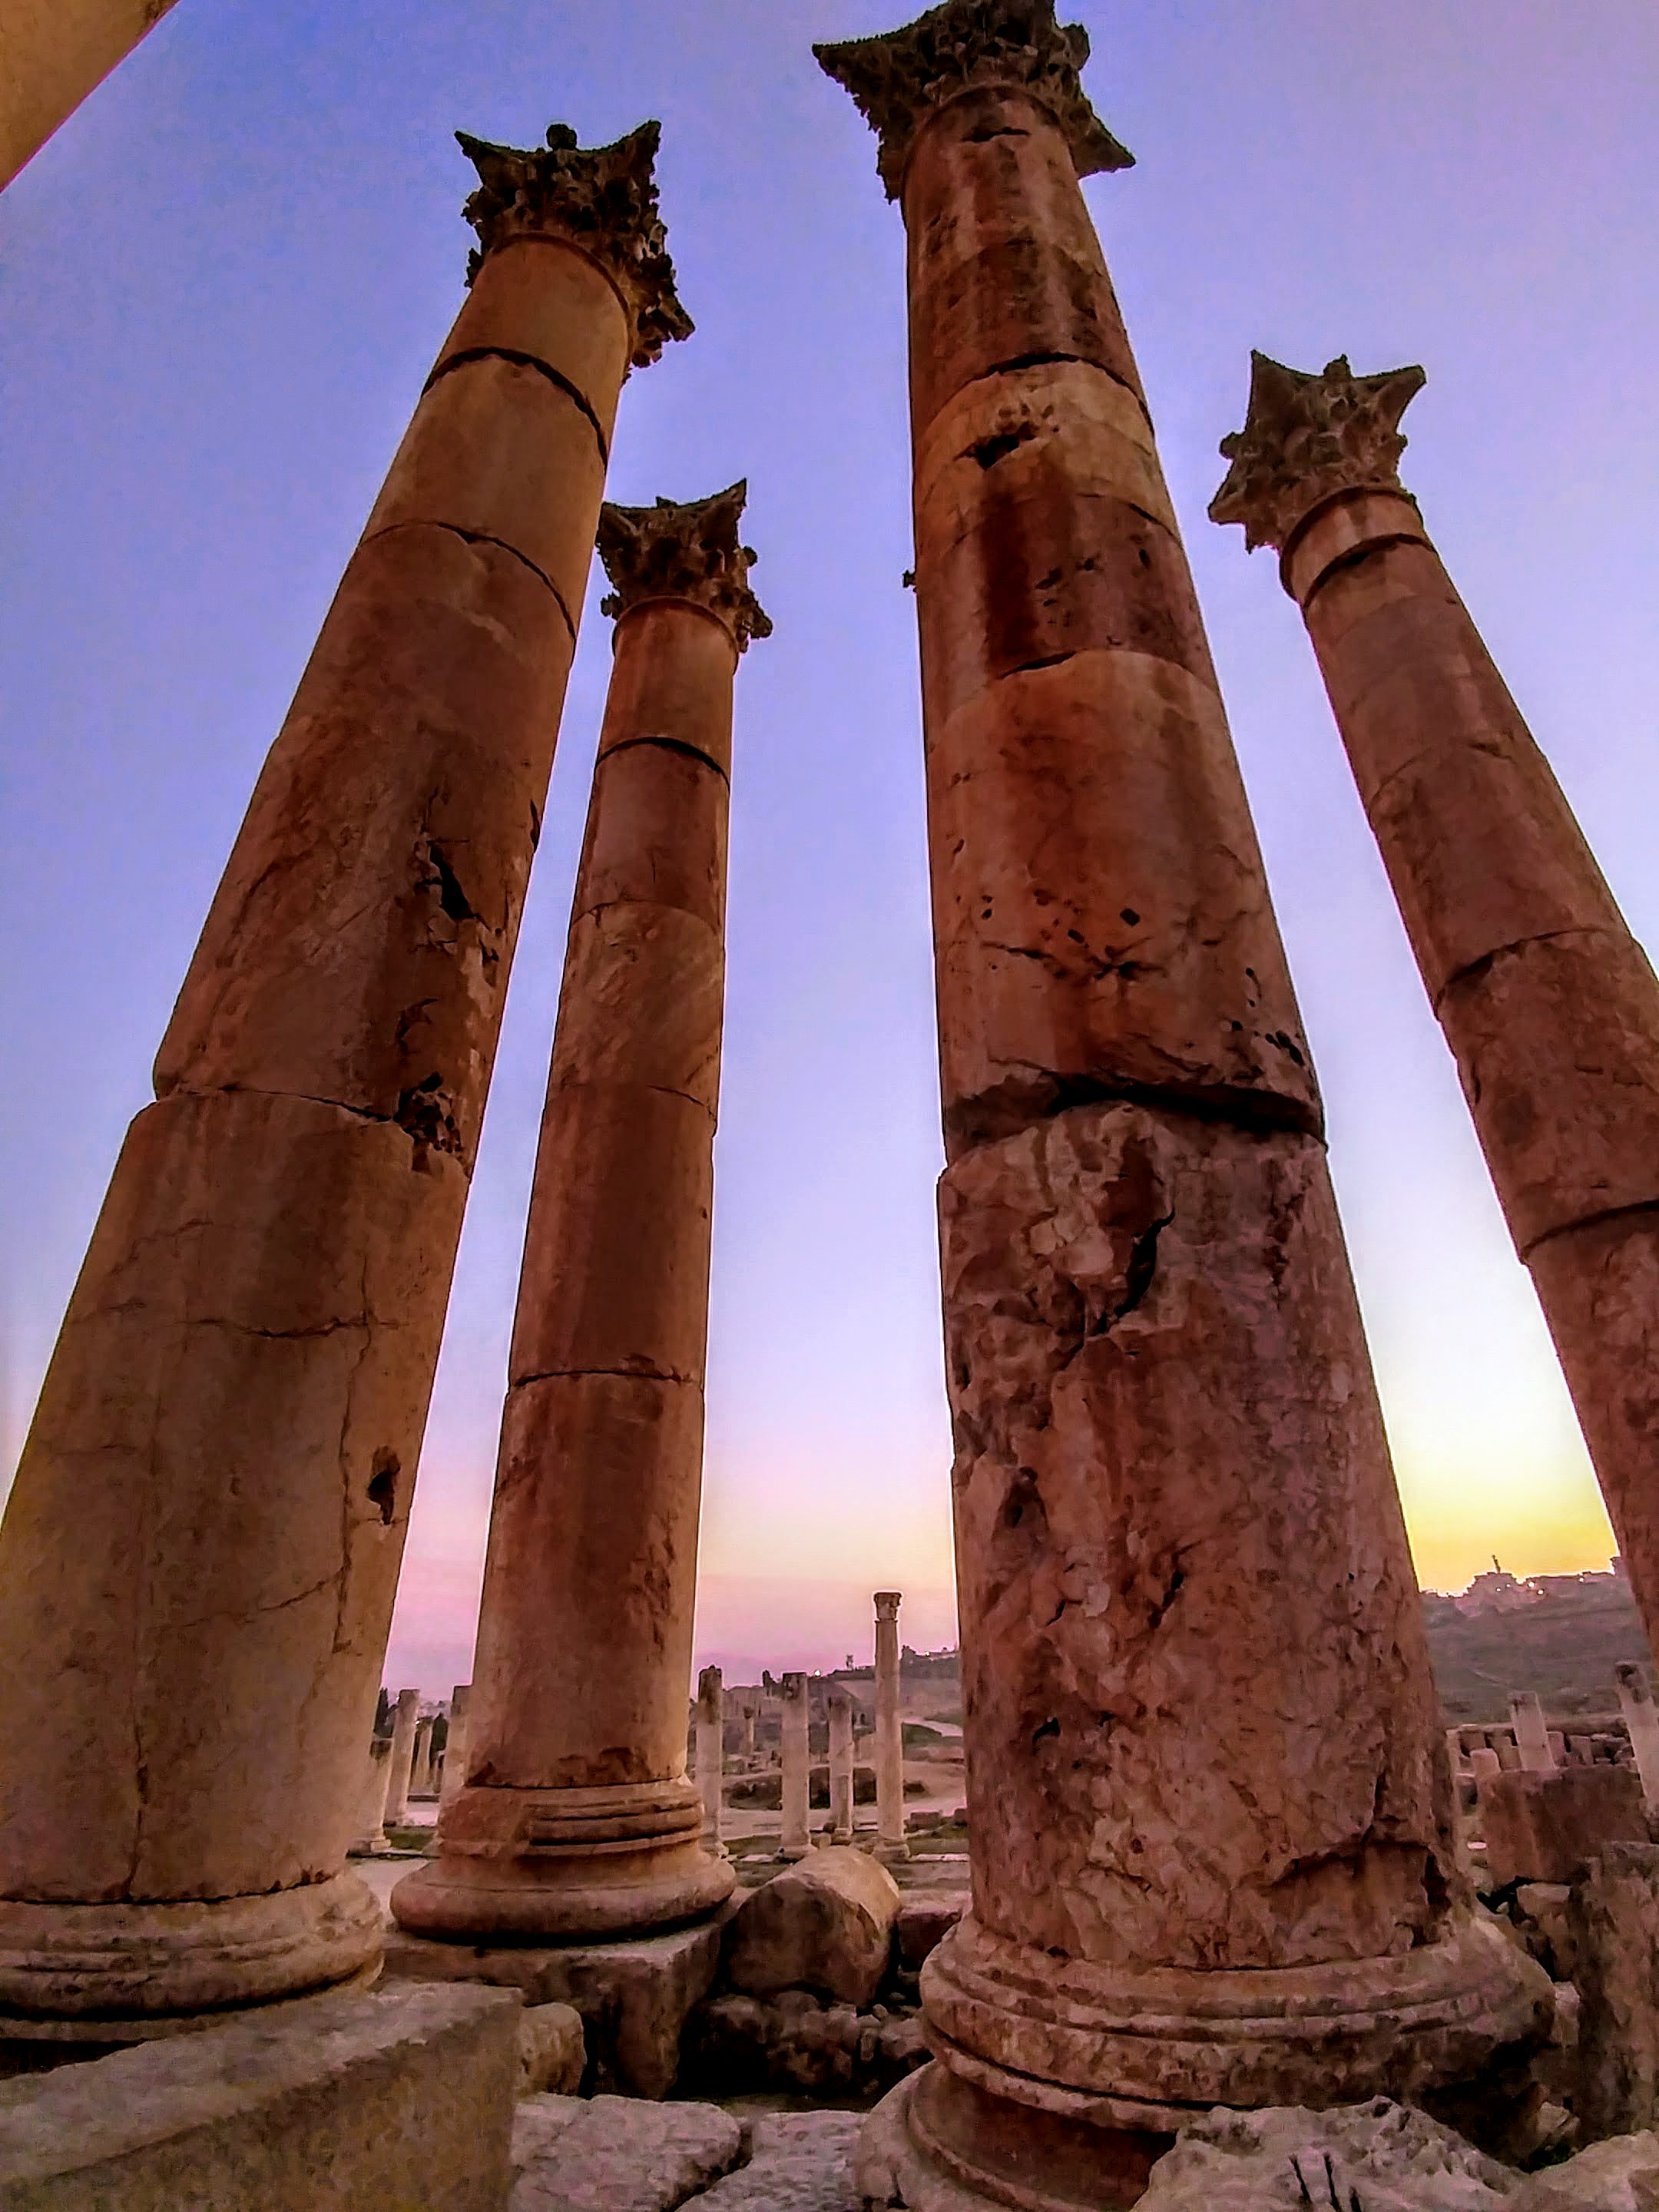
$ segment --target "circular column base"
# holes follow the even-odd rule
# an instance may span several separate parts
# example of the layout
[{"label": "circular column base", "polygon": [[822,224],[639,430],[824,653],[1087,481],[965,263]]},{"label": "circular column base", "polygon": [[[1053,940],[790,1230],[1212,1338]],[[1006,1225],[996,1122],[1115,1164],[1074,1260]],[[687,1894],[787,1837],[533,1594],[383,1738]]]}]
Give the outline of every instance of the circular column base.
[{"label": "circular column base", "polygon": [[399,1925],[410,1933],[442,1941],[530,1943],[622,1936],[675,1927],[706,1916],[724,1901],[736,1886],[736,1870],[729,1858],[714,1856],[703,1844],[700,1800],[690,1783],[667,1782],[591,1790],[523,1790],[464,1785],[440,1816],[437,1856],[404,1876],[392,1891],[391,1909]]},{"label": "circular column base", "polygon": [[856,2191],[871,2206],[903,2205],[912,2212],[985,2212],[988,2207],[1012,2208],[1014,2212],[1115,2212],[1133,2205],[1144,2192],[1152,2166],[1175,2141],[1174,2130],[1136,2131],[1066,2120],[988,2096],[934,2063],[906,2078],[872,2110],[860,2131],[854,2169]]},{"label": "circular column base", "polygon": [[343,1872],[326,1881],[258,1896],[164,1903],[122,1902],[84,1904],[0,1899],[0,2039],[122,2043],[208,2025],[241,2009],[264,2009],[273,2001],[310,1995],[379,1973],[383,1921],[378,1900],[356,1875]]}]

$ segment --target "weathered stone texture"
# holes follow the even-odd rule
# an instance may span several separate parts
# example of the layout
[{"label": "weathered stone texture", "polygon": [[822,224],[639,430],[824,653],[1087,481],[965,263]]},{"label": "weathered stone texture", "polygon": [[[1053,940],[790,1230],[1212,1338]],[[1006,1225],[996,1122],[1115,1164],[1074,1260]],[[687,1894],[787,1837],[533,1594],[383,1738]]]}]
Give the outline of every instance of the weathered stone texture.
[{"label": "weathered stone texture", "polygon": [[1568,1911],[1573,1948],[1573,1976],[1580,1995],[1577,2067],[1572,2103],[1586,2142],[1659,2124],[1659,1849],[1650,1844],[1608,1842],[1592,1863],[1587,1878],[1575,1885]]},{"label": "weathered stone texture", "polygon": [[516,2003],[498,1991],[409,1989],[391,1993],[319,1998],[268,2021],[252,2019],[13,2082],[0,2089],[0,2203],[15,2212],[180,2212],[183,2207],[244,2212],[291,2206],[318,2212],[499,2212],[507,2201],[516,2069]]},{"label": "weathered stone texture", "polygon": [[584,2030],[580,2015],[573,2007],[558,2002],[526,2006],[520,2016],[520,2093],[522,2097],[545,2093],[575,2095],[580,2089],[586,2063]]},{"label": "weathered stone texture", "polygon": [[738,2120],[715,2106],[690,2104],[661,2105],[601,2095],[549,2124],[536,2116],[526,2131],[529,2139],[546,2143],[521,2161],[511,2198],[511,2212],[672,2212],[737,2164],[743,2150],[743,2130]]},{"label": "weathered stone texture", "polygon": [[1516,1881],[1555,1884],[1576,1880],[1607,1843],[1646,1843],[1648,1832],[1639,1777],[1632,1768],[1620,1765],[1567,1766],[1548,1773],[1510,1770],[1478,1783],[1479,1822],[1486,1849],[1486,1887],[1495,1889]]},{"label": "weathered stone texture", "polygon": [[1216,2113],[1189,2122],[1181,2141],[1154,2167],[1142,2204],[1146,2212],[1302,2212],[1308,2205],[1360,2206],[1363,2212],[1497,2212],[1515,2189],[1514,2174],[1425,2115],[1382,2099],[1327,2112],[1291,2108],[1247,2114]]},{"label": "weathered stone texture", "polygon": [[807,1860],[779,1873],[745,1896],[726,1929],[725,1973],[734,1989],[763,1997],[788,1988],[805,1988],[860,2008],[872,2002],[889,1968],[901,1893],[891,1875],[869,1856],[844,1847],[816,1850]]},{"label": "weathered stone texture", "polygon": [[853,2181],[853,2156],[860,2120],[856,2113],[822,2111],[766,2115],[755,2121],[750,2156],[743,2166],[718,2181],[695,2202],[714,2212],[862,2212]]}]

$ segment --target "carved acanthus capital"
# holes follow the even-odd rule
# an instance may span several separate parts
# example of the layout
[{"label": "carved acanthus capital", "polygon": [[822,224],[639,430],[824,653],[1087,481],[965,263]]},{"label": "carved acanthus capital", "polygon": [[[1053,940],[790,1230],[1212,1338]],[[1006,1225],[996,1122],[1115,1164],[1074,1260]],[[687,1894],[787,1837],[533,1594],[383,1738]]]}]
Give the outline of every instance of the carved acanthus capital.
[{"label": "carved acanthus capital", "polygon": [[905,166],[916,131],[932,112],[963,92],[983,86],[1018,86],[1050,111],[1066,135],[1079,177],[1132,166],[1133,157],[1104,127],[1081,87],[1079,71],[1091,50],[1085,29],[1057,23],[1054,0],[945,0],[902,28],[884,35],[814,46],[814,55],[826,72],[846,89],[879,139],[878,168],[890,199],[898,198]]},{"label": "carved acanthus capital", "polygon": [[1424,370],[1413,365],[1366,377],[1354,377],[1346,357],[1339,356],[1317,374],[1297,371],[1255,351],[1245,426],[1221,441],[1219,450],[1231,465],[1208,511],[1213,522],[1243,524],[1249,550],[1266,544],[1281,550],[1299,521],[1316,505],[1337,492],[1364,489],[1401,491],[1396,464],[1408,442],[1397,427],[1407,405],[1425,381]]},{"label": "carved acanthus capital", "polygon": [[628,309],[634,333],[632,366],[644,367],[657,360],[667,341],[687,337],[695,327],[675,293],[675,275],[659,209],[653,168],[661,125],[649,120],[627,137],[603,149],[580,149],[574,131],[563,125],[549,126],[546,147],[521,150],[456,133],[460,147],[477,169],[481,181],[462,210],[481,240],[468,259],[469,285],[491,250],[526,234],[562,238],[587,253],[611,276]]},{"label": "carved acanthus capital", "polygon": [[773,626],[748,585],[748,571],[757,555],[740,542],[739,526],[746,499],[746,479],[701,501],[680,504],[660,498],[651,507],[633,507],[606,502],[601,509],[597,548],[613,590],[601,602],[602,613],[617,618],[649,600],[669,598],[687,601],[710,612],[728,629],[740,653],[751,638],[769,636]]}]

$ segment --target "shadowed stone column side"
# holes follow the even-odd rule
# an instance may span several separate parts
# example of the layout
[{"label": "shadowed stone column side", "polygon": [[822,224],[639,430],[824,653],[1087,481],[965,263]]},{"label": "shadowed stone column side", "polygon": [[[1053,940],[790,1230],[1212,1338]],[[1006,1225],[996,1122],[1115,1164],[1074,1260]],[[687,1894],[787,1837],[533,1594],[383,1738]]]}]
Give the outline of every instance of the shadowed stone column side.
[{"label": "shadowed stone column side", "polygon": [[439,357],[256,787],[157,1060],[157,1098],[131,1129],[64,1326],[0,1534],[0,1674],[9,1685],[0,1787],[0,1996],[25,2012],[164,2014],[278,1996],[356,1972],[379,1949],[374,1899],[341,1868],[349,1840],[460,1222],[598,518],[611,422],[623,374],[688,326],[674,295],[651,175],[655,125],[611,149],[583,153],[561,129],[532,155],[464,141],[483,179],[466,210],[481,237],[468,298]]},{"label": "shadowed stone column side", "polygon": [[415,1741],[418,1720],[419,1689],[407,1687],[398,1692],[396,1702],[385,1820],[387,1826],[401,1826],[405,1822],[413,1775]]},{"label": "shadowed stone column side", "polygon": [[793,1860],[808,1857],[811,1850],[810,1792],[810,1716],[806,1674],[787,1671],[781,1678],[781,1840],[778,1857]]},{"label": "shadowed stone column side", "polygon": [[447,1803],[459,1790],[465,1774],[468,1717],[471,1698],[471,1684],[453,1686],[439,1790],[441,1806]]},{"label": "shadowed stone column side", "polygon": [[1426,535],[1415,502],[1399,483],[1400,416],[1425,380],[1415,366],[1358,378],[1341,357],[1313,376],[1255,355],[1246,427],[1222,446],[1232,465],[1210,513],[1281,552],[1281,578],[1303,612],[1344,742],[1433,1008],[1451,1048],[1485,1156],[1518,1254],[1531,1272],[1650,1639],[1659,1646],[1659,982],[1615,903],[1574,817]]},{"label": "shadowed stone column side", "polygon": [[1236,761],[1133,362],[1078,177],[1126,162],[1079,87],[1087,39],[1038,0],[952,0],[902,33],[817,51],[880,133],[880,167],[907,225],[918,598],[946,1155],[940,1206],[974,1910],[929,1959],[922,1993],[935,2064],[894,2094],[867,2131],[866,2185],[930,2207],[959,2190],[1068,2203],[1067,2162],[1099,2196],[1137,2194],[1174,2105],[1325,2102],[1455,2076],[1547,2007],[1541,1980],[1474,1920],[1456,1860],[1440,1725],[1401,1519],[1320,1135],[1320,1106]]},{"label": "shadowed stone column side", "polygon": [[576,889],[523,1259],[481,1605],[463,1787],[440,1813],[437,1858],[404,1879],[391,1902],[404,1928],[441,1938],[605,1936],[693,1919],[729,1893],[734,1874],[703,1847],[699,1793],[687,1776],[685,1691],[690,1667],[702,1462],[713,1170],[724,994],[724,924],[734,669],[747,640],[770,629],[745,581],[752,554],[738,542],[744,485],[697,503],[605,510],[599,535],[617,620],[615,653]]},{"label": "shadowed stone column side", "polygon": [[898,1618],[902,1593],[879,1592],[874,1594],[875,1620],[874,1641],[875,1756],[878,1832],[875,1856],[887,1863],[907,1860],[910,1855],[905,1835],[902,1718],[900,1708],[900,1655]]},{"label": "shadowed stone column side", "polygon": [[0,188],[8,184],[64,122],[167,13],[174,0],[8,0],[0,25]]}]

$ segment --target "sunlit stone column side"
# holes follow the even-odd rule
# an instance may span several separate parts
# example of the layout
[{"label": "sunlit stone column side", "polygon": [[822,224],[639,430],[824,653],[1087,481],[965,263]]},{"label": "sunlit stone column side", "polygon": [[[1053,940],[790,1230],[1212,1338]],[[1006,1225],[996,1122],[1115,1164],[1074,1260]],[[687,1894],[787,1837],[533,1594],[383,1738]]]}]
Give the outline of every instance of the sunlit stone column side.
[{"label": "sunlit stone column side", "polygon": [[406,1688],[399,1692],[395,1703],[390,1771],[387,1784],[385,1820],[387,1826],[402,1826],[406,1819],[409,1796],[413,1781],[415,1742],[418,1722],[419,1688]]},{"label": "sunlit stone column side", "polygon": [[894,2094],[868,2130],[866,2186],[932,2208],[965,2186],[994,2201],[1075,2203],[1061,2175],[1083,2160],[1097,2201],[1133,2197],[1176,2105],[1328,2102],[1427,2084],[1534,2021],[1540,1981],[1473,1919],[1452,1843],[1449,1785],[1415,1585],[1322,1146],[1318,1097],[1193,590],[1131,354],[1078,179],[1127,161],[1090,107],[1077,76],[1088,41],[1038,0],[954,0],[895,35],[817,51],[879,132],[879,166],[908,230],[915,549],[946,1154],[940,1204],[974,1910],[929,1959],[922,1990],[934,2065]]},{"label": "sunlit stone column side", "polygon": [[729,1893],[734,1874],[703,1847],[702,1806],[685,1759],[701,1480],[714,1139],[724,998],[724,924],[734,672],[747,641],[770,629],[746,582],[752,554],[738,539],[744,485],[695,504],[605,508],[599,537],[617,622],[614,659],[578,877],[519,1291],[474,1664],[464,1784],[440,1813],[437,1857],[397,1886],[392,1909],[405,1929],[441,1937],[608,1936],[691,1919]]},{"label": "sunlit stone column side", "polygon": [[719,1666],[709,1666],[700,1672],[696,1705],[696,1778],[702,1807],[702,1831],[705,1847],[718,1855],[723,1849],[724,1708],[722,1674]]},{"label": "sunlit stone column side", "polygon": [[839,1683],[830,1689],[827,1700],[827,1755],[830,1812],[830,1840],[834,1844],[850,1845],[854,1835],[855,1803],[854,1703],[851,1691]]},{"label": "sunlit stone column side", "polygon": [[374,1899],[342,1866],[351,1832],[459,1232],[598,519],[612,419],[623,374],[689,327],[676,299],[652,181],[655,125],[611,149],[582,153],[562,130],[532,155],[463,141],[483,181],[467,207],[481,240],[469,295],[431,375],[255,790],[161,1050],[155,1103],[132,1124],[64,1326],[0,1534],[0,2002],[40,2013],[168,2014],[257,2000],[339,1979],[373,1960],[380,1945]]},{"label": "sunlit stone column side", "polygon": [[811,1850],[810,1791],[810,1716],[807,1675],[802,1672],[786,1672],[781,1678],[781,1841],[779,1856],[788,1860],[808,1856]]},{"label": "sunlit stone column side", "polygon": [[876,1856],[889,1863],[909,1858],[905,1825],[898,1615],[902,1594],[897,1592],[874,1593],[874,1735],[878,1830]]},{"label": "sunlit stone column side", "polygon": [[1246,427],[1222,446],[1232,465],[1210,513],[1281,552],[1280,576],[1302,610],[1346,747],[1434,1010],[1452,1049],[1483,1152],[1519,1255],[1530,1270],[1651,1643],[1659,1649],[1659,981],[1625,922],[1570,808],[1426,535],[1416,503],[1399,483],[1400,416],[1425,380],[1415,366],[1358,378],[1341,357],[1315,376],[1255,355]]}]

